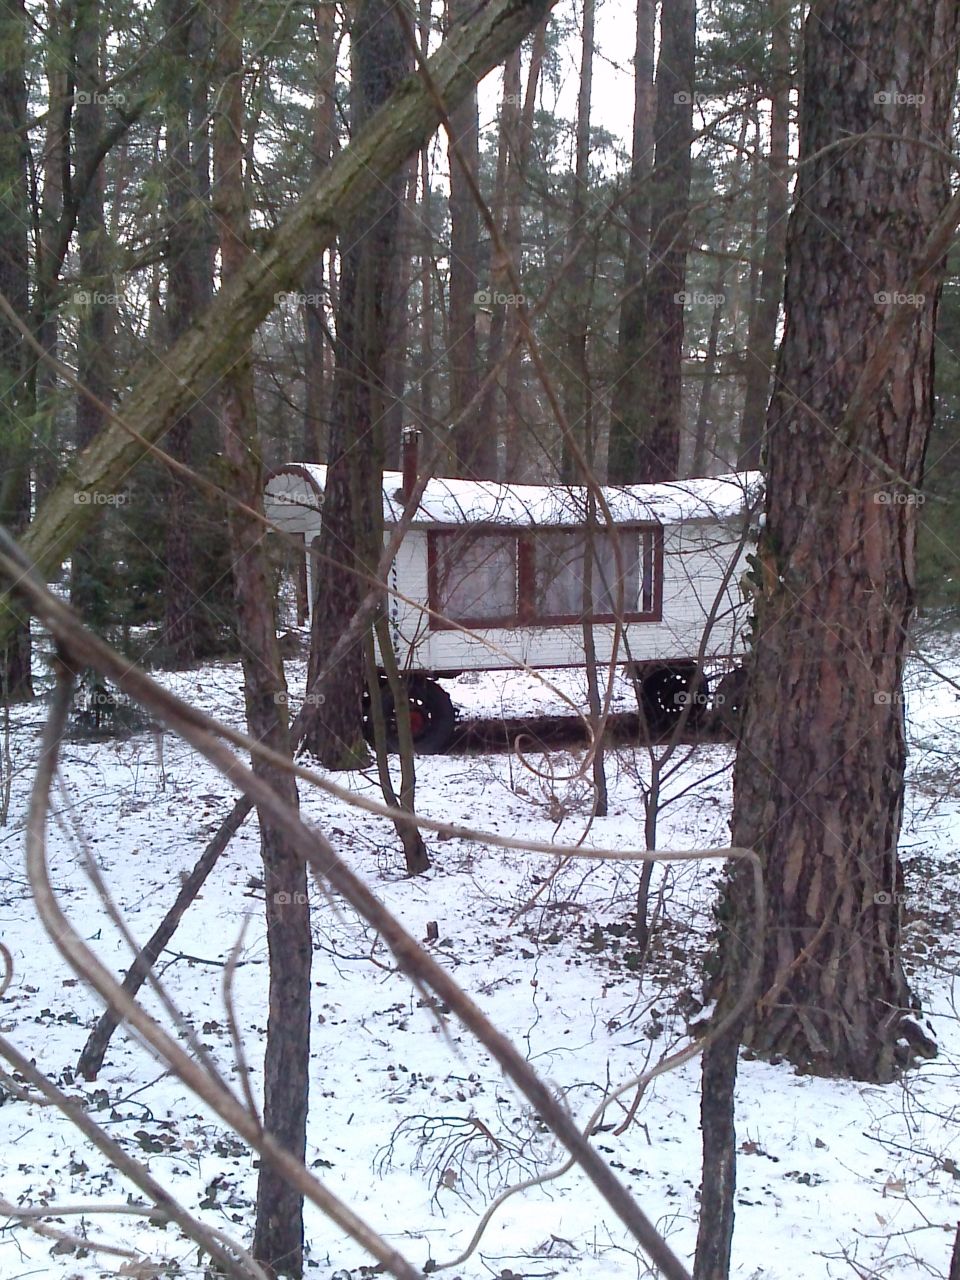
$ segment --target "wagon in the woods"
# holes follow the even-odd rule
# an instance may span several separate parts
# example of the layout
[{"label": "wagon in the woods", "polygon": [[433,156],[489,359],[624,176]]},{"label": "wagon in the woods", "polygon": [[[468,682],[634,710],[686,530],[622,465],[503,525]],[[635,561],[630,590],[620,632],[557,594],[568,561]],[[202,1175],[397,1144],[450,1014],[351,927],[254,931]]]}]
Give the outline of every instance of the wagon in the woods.
[{"label": "wagon in the woods", "polygon": [[[739,663],[750,609],[741,589],[756,476],[733,476],[602,490],[615,524],[619,556],[600,512],[588,522],[588,491],[579,487],[511,485],[455,479],[431,479],[390,571],[389,626],[399,666],[408,681],[414,739],[420,751],[442,751],[454,732],[456,714],[449,696],[437,681],[470,671],[585,666],[583,618],[591,620],[597,662],[631,664],[648,726],[660,732],[689,705],[687,716],[699,719],[712,704],[728,719],[737,713]],[[265,487],[266,516],[278,529],[303,538],[307,553],[320,533],[325,467],[294,462],[273,472]],[[383,499],[387,536],[401,517],[412,480],[409,472],[384,472]],[[323,565],[305,553],[307,593],[311,608],[323,586]],[[592,574],[586,574],[588,542],[593,543]],[[613,650],[617,614],[622,624],[616,655]]]}]

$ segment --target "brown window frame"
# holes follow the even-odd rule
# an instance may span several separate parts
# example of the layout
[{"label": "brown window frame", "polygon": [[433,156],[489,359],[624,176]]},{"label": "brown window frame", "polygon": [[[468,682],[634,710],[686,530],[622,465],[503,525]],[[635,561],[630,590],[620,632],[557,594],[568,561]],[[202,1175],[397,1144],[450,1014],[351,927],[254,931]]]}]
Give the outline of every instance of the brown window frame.
[{"label": "brown window frame", "polygon": [[[433,527],[427,531],[429,625],[431,630],[511,630],[527,628],[555,628],[581,624],[584,620],[581,615],[542,615],[535,612],[535,540],[538,534],[553,532],[582,532],[584,527],[577,525],[555,525],[518,529],[502,525],[475,525]],[[515,540],[516,588],[514,613],[497,619],[469,618],[446,620],[442,615],[438,581],[439,539],[462,536],[466,532],[482,536],[498,536]],[[633,522],[615,526],[618,533],[637,533],[641,557],[639,580],[640,591],[649,576],[651,582],[650,609],[625,611],[620,620],[625,623],[658,622],[662,621],[663,569],[663,526],[657,523]],[[618,618],[613,612],[590,616],[589,621],[595,624],[613,624]]]}]

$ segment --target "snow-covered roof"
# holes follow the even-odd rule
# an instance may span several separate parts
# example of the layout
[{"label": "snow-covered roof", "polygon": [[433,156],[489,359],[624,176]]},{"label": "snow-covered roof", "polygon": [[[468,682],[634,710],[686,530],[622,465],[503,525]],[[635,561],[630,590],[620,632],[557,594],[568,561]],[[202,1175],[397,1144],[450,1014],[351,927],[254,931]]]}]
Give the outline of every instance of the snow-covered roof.
[{"label": "snow-covered roof", "polygon": [[[581,486],[506,485],[493,482],[435,477],[427,483],[415,521],[418,525],[490,523],[521,526],[578,525],[585,521],[588,490]],[[656,522],[666,525],[695,520],[714,521],[731,519],[742,513],[759,495],[761,483],[760,473],[752,472],[648,485],[603,488],[603,493],[615,522]],[[292,463],[275,471],[266,483],[265,498],[268,518],[290,532],[301,532],[319,525],[327,467],[314,464]],[[398,521],[403,512],[401,472],[386,471],[383,478],[384,520],[389,524]]]}]

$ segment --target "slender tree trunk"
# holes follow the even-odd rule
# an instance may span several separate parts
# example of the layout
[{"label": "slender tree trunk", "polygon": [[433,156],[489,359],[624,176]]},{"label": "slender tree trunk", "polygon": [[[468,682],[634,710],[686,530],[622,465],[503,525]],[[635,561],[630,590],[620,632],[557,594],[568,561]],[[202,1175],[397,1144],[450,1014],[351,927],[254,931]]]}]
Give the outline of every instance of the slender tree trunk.
[{"label": "slender tree trunk", "polygon": [[434,297],[432,277],[433,261],[432,204],[429,167],[429,153],[425,148],[419,155],[420,180],[420,245],[418,269],[420,309],[419,362],[419,418],[421,423],[429,428],[435,424],[434,329]]},{"label": "slender tree trunk", "polygon": [[[63,211],[63,175],[69,148],[67,55],[66,46],[67,24],[59,0],[48,0],[46,11],[47,30],[45,71],[48,88],[48,113],[43,146],[43,185],[39,213],[39,232],[35,259],[34,330],[44,351],[56,357],[59,343],[59,322],[55,296],[61,265],[57,247],[59,224]],[[38,411],[35,480],[38,497],[51,488],[59,472],[59,443],[56,417],[57,395],[57,375],[47,361],[36,362],[34,392]]]},{"label": "slender tree trunk", "polygon": [[[497,166],[491,210],[503,244],[503,257],[495,256],[489,274],[490,291],[493,296],[511,293],[509,267],[519,272],[520,246],[516,183],[521,115],[521,52],[518,48],[505,62],[500,112]],[[486,346],[486,367],[491,368],[498,362],[505,347],[510,319],[516,308],[492,304],[489,309],[489,334]],[[491,383],[481,401],[480,414],[482,422],[497,423],[506,442],[514,435],[514,426],[508,419],[499,379]]]},{"label": "slender tree trunk", "polygon": [[[326,292],[324,255],[320,255],[305,275],[304,337],[305,396],[303,460],[318,463],[326,456],[328,400],[329,389],[326,378],[329,302]],[[335,94],[336,88],[336,8],[329,0],[319,0],[313,6],[316,47],[316,69],[313,112],[312,168],[317,174],[328,165],[338,146]]]},{"label": "slender tree trunk", "polygon": [[[447,140],[450,151],[450,249],[448,359],[451,388],[449,418],[457,418],[475,396],[480,385],[476,294],[481,285],[479,274],[479,213],[474,195],[461,163],[465,164],[475,183],[479,182],[479,128],[477,95],[474,89],[449,116],[453,136]],[[496,477],[497,432],[494,424],[482,421],[478,408],[474,408],[459,423],[454,432],[454,445],[458,474],[467,478],[488,479]],[[467,18],[473,7],[472,0],[448,0],[448,21],[451,26]],[[453,156],[453,143],[460,154],[460,161]]]},{"label": "slender tree trunk", "polygon": [[651,257],[645,285],[644,346],[638,354],[641,422],[641,434],[636,444],[633,480],[643,484],[675,479],[678,473],[682,416],[682,369],[687,241],[686,221],[689,205],[696,35],[696,0],[679,0],[661,7],[661,44],[657,75],[656,155],[651,181]]},{"label": "slender tree trunk", "polygon": [[[28,316],[27,157],[25,62],[26,12],[21,2],[4,5],[0,11],[0,291],[24,321]],[[30,522],[31,405],[29,401],[22,334],[4,318],[0,317],[0,523],[17,534]],[[30,619],[20,603],[11,600],[7,606],[14,627],[0,650],[0,699],[4,702],[32,697]]]},{"label": "slender tree trunk", "polygon": [[393,270],[390,281],[390,294],[387,309],[389,327],[384,340],[384,390],[383,419],[384,463],[387,469],[401,469],[401,434],[405,421],[406,409],[405,393],[409,371],[408,353],[410,342],[410,297],[413,249],[417,230],[414,214],[417,182],[417,161],[413,158],[403,168],[400,186],[401,192]]},{"label": "slender tree trunk", "polygon": [[657,0],[636,0],[636,22],[634,111],[630,183],[625,205],[626,245],[623,291],[620,307],[617,359],[617,378],[611,392],[611,420],[608,459],[608,477],[612,484],[630,483],[636,470],[636,443],[643,435],[640,389],[641,360],[645,339],[645,284],[650,248],[650,180],[653,168],[655,141],[655,118],[654,53]]},{"label": "slender tree trunk", "polygon": [[[100,401],[108,404],[112,397],[113,321],[114,317],[113,282],[104,215],[104,169],[100,163],[87,187],[79,192],[76,223],[80,270],[83,282],[77,344],[77,366],[79,381]],[[101,13],[100,0],[78,0],[75,12],[75,75],[76,93],[73,114],[75,177],[88,173],[95,164],[104,131],[104,113],[100,73]],[[101,628],[109,621],[108,582],[101,535],[95,531],[77,547],[72,560],[71,601],[88,623]],[[102,431],[106,414],[90,397],[79,393],[76,402],[76,444],[83,449]]]},{"label": "slender tree trunk", "polygon": [[[382,540],[383,405],[384,343],[389,326],[388,308],[401,194],[402,175],[396,174],[372,200],[341,243],[341,269],[330,443],[317,571],[322,585],[313,616],[309,678],[314,681],[346,620],[354,614],[367,586],[361,576],[377,564]],[[363,0],[356,14],[352,31],[352,122],[355,133],[406,74],[409,62],[403,30],[395,7],[386,0]],[[364,684],[363,638],[321,686],[323,698],[306,733],[306,747],[329,768],[353,768],[369,759],[360,722]]]},{"label": "slender tree trunk", "polygon": [[[264,874],[269,965],[269,1007],[264,1065],[264,1128],[292,1154],[304,1158],[308,1093],[311,939],[305,865],[285,833],[266,812],[259,812]],[[260,519],[231,507],[230,532],[248,729],[251,735],[291,759],[285,681],[273,613],[273,590]],[[217,57],[221,107],[216,120],[214,141],[215,203],[220,231],[221,261],[225,281],[241,268],[247,256],[248,217],[243,186],[243,98],[240,0],[220,0],[217,10]],[[262,474],[249,348],[222,383],[223,450],[232,492],[255,513],[262,513]],[[253,1253],[274,1275],[301,1276],[303,1267],[303,1198],[264,1160],[259,1172]],[[299,807],[296,783],[290,773],[253,758],[253,768],[294,811]]]},{"label": "slender tree trunk", "polygon": [[758,469],[761,461],[761,448],[771,375],[776,347],[776,331],[782,292],[789,192],[789,121],[791,74],[791,27],[793,8],[792,0],[776,0],[770,11],[771,23],[770,147],[767,166],[766,224],[760,283],[760,295],[752,311],[745,356],[746,388],[740,435],[738,466],[740,470]]},{"label": "slender tree trunk", "polygon": [[[697,410],[690,475],[697,477],[706,474],[708,452],[715,461],[719,454],[718,441],[713,419],[714,393],[719,372],[719,352],[720,330],[727,303],[726,283],[729,267],[722,256],[711,289],[714,299],[704,363],[704,370]],[[717,236],[717,241],[721,255],[725,255],[729,247],[731,225],[734,215],[734,201],[732,192],[727,194],[723,220]],[[743,156],[749,120],[748,113],[743,114],[738,142],[738,154]],[[744,167],[740,162],[734,169],[736,183]]]},{"label": "slender tree trunk", "polygon": [[[200,64],[209,38],[202,11],[189,0],[167,0],[165,12],[169,61],[165,82],[166,138],[165,177],[168,226],[166,250],[168,335],[174,341],[189,329],[212,299],[211,225],[209,220],[206,127],[196,120],[198,84],[203,78],[193,68]],[[204,625],[208,597],[225,567],[210,551],[211,540],[217,540],[218,521],[212,516],[209,496],[195,492],[187,481],[175,473],[165,473],[163,480],[165,514],[163,651],[165,660],[174,667],[186,664],[212,649],[211,639]],[[214,418],[206,404],[200,398],[171,425],[165,446],[178,460],[196,468],[208,463],[217,444]]]},{"label": "slender tree trunk", "polygon": [[[546,47],[547,22],[543,21],[534,31],[518,129],[517,142],[509,157],[505,235],[505,242],[519,270],[522,264],[522,227],[523,193],[533,136],[534,120]],[[516,484],[525,478],[526,444],[523,434],[523,396],[522,347],[513,342],[519,322],[517,312],[512,309],[506,317],[503,343],[510,347],[503,384],[505,452],[504,479]]]},{"label": "slender tree trunk", "polygon": [[[587,267],[587,255],[591,246],[580,242],[582,237],[589,178],[590,122],[594,45],[595,0],[584,0],[579,90],[576,126],[576,152],[566,249],[569,260],[564,321],[567,334],[564,384],[565,414],[571,431],[588,459],[592,461],[594,449],[593,430],[593,401],[588,352],[588,335],[591,300]],[[565,484],[584,483],[585,479],[576,463],[568,440],[563,441],[560,480]]]}]

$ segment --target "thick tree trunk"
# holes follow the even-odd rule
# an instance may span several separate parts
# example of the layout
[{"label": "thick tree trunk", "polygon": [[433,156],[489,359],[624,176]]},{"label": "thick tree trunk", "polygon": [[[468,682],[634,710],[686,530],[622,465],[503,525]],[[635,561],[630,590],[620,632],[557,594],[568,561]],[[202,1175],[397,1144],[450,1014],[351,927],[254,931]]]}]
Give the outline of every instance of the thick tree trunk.
[{"label": "thick tree trunk", "polygon": [[[354,614],[367,587],[364,577],[376,566],[382,542],[383,431],[385,336],[389,327],[388,309],[403,177],[396,173],[369,202],[343,242],[330,441],[319,552],[315,570],[321,585],[313,616],[309,678],[315,680],[346,621]],[[351,43],[353,128],[357,132],[404,77],[408,66],[407,44],[396,8],[386,0],[363,0],[354,20]],[[306,736],[306,747],[328,768],[353,768],[369,759],[362,731],[361,712],[365,680],[362,639],[321,685],[322,697]]]},{"label": "thick tree trunk", "polygon": [[[745,1037],[754,1048],[815,1071],[888,1081],[896,1071],[911,1000],[899,955],[901,879],[897,851],[903,801],[904,735],[901,680],[912,608],[918,489],[932,412],[932,360],[936,290],[904,298],[914,258],[949,196],[948,167],[923,141],[948,141],[960,12],[949,0],[915,0],[905,13],[863,4],[829,4],[807,26],[799,188],[788,235],[785,334],[767,424],[769,455],[767,515],[758,555],[758,628],[751,697],[736,774],[734,840],[766,853],[770,927],[761,998]],[[888,376],[863,417],[855,446],[839,445],[834,434],[891,306],[911,307],[911,322],[892,357]],[[818,155],[827,144],[873,131],[897,135],[897,141],[854,142],[841,154]]]},{"label": "thick tree trunk", "polygon": [[[264,1127],[292,1156],[304,1158],[309,1086],[310,972],[312,951],[305,865],[287,833],[266,810],[259,810],[264,875],[269,966],[269,1007],[264,1065]],[[260,518],[233,508],[230,514],[230,532],[248,731],[276,751],[292,758],[283,667],[274,619],[272,582]],[[240,0],[222,0],[218,6],[217,53],[221,111],[216,121],[214,155],[222,269],[225,279],[240,269],[247,255],[248,218],[243,189],[243,110]],[[233,494],[256,513],[262,513],[262,474],[249,349],[224,379],[222,389],[223,452]],[[268,1162],[263,1160],[259,1172],[253,1254],[274,1275],[301,1276],[303,1267],[303,1198]],[[291,773],[254,758],[253,768],[294,811],[298,808],[297,786]]]},{"label": "thick tree trunk", "polygon": [[[954,0],[913,0],[907,10],[835,0],[812,13],[805,30],[798,187],[787,240],[784,336],[767,421],[769,467],[766,518],[755,563],[756,639],[750,664],[751,684],[736,767],[732,840],[761,854],[768,901],[759,999],[744,1021],[741,1040],[762,1056],[786,1059],[805,1071],[888,1082],[914,1051],[936,1051],[907,1016],[913,1005],[899,954],[902,875],[898,856],[905,764],[902,677],[912,607],[917,498],[932,413],[932,364],[938,272],[917,258],[949,199],[949,168],[929,142],[949,143],[960,19]],[[706,1050],[703,1067],[704,1175],[696,1280],[726,1280],[734,1212],[733,1105],[739,1027]],[[718,911],[720,968],[713,989],[719,1017],[730,1008],[740,989],[753,903],[736,868],[728,874]],[[927,274],[922,295],[902,296],[919,269]],[[852,139],[842,153],[822,150],[843,137]],[[878,343],[893,320],[897,341]],[[860,379],[869,371],[870,387],[866,401]],[[890,306],[911,308],[891,317]]]},{"label": "thick tree trunk", "polygon": [[770,381],[776,346],[776,330],[782,294],[789,191],[789,122],[791,75],[791,26],[794,6],[791,0],[777,0],[770,10],[771,30],[770,146],[767,164],[766,223],[760,282],[760,295],[752,311],[745,355],[746,389],[740,436],[738,466],[741,470],[759,469]]},{"label": "thick tree trunk", "polygon": [[[13,3],[0,8],[0,290],[21,317],[26,320],[28,307],[27,188],[25,53],[26,15],[22,3]],[[0,523],[17,534],[28,524],[30,511],[31,409],[28,396],[22,335],[12,324],[0,316]],[[30,620],[20,601],[8,605],[12,629],[0,647],[0,702],[32,697]]]}]

